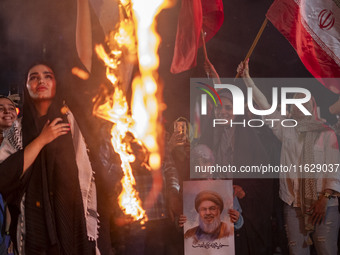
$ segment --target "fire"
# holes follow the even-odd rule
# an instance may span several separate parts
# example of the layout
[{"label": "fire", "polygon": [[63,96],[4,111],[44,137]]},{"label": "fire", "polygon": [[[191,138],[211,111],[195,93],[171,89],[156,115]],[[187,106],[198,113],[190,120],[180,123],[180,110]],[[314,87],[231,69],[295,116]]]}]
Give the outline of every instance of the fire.
[{"label": "fire", "polygon": [[132,7],[136,25],[138,48],[138,53],[140,76],[135,78],[133,82],[132,111],[132,116],[136,124],[136,131],[138,135],[150,152],[150,157],[149,162],[152,169],[159,170],[161,165],[161,153],[159,143],[161,140],[161,131],[158,123],[160,118],[159,113],[165,108],[160,99],[161,85],[157,83],[158,79],[157,71],[159,64],[159,58],[157,53],[160,41],[160,38],[156,31],[156,24],[153,18],[158,15],[160,11],[169,5],[168,1],[160,0],[148,0],[144,1],[136,0],[132,0]]},{"label": "fire", "polygon": [[134,220],[146,219],[145,211],[143,209],[138,194],[134,188],[135,180],[132,173],[132,169],[130,163],[132,163],[135,159],[134,155],[130,153],[129,147],[129,143],[125,141],[126,138],[129,132],[133,134],[132,126],[133,120],[128,113],[129,109],[125,95],[118,85],[118,76],[116,76],[115,71],[112,67],[113,60],[106,54],[104,48],[101,46],[96,46],[96,51],[99,57],[104,61],[107,66],[107,77],[112,83],[114,87],[113,95],[107,95],[105,99],[104,98],[105,103],[97,105],[95,108],[95,114],[100,117],[114,123],[111,132],[112,137],[111,142],[115,152],[119,154],[121,161],[121,165],[124,175],[121,181],[122,187],[122,191],[119,197],[119,204],[126,215],[131,215]]},{"label": "fire", "polygon": [[[110,33],[107,40],[110,51],[108,55],[102,45],[96,46],[96,52],[106,65],[107,69],[106,75],[113,85],[113,93],[105,92],[104,95],[100,95],[95,98],[95,103],[94,114],[115,124],[111,130],[112,138],[111,142],[116,153],[118,153],[121,159],[121,165],[124,175],[121,181],[122,185],[122,192],[119,197],[119,205],[126,215],[131,215],[134,220],[147,219],[144,209],[142,208],[138,193],[135,189],[135,180],[132,173],[131,163],[135,161],[135,157],[132,152],[130,145],[132,139],[138,139],[138,144],[144,144],[150,154],[149,163],[152,170],[160,170],[161,162],[161,148],[160,144],[162,133],[162,128],[159,122],[160,118],[159,113],[164,109],[164,105],[161,100],[161,86],[158,80],[157,70],[159,65],[158,50],[160,39],[156,31],[156,27],[155,18],[162,9],[166,7],[166,0],[121,0],[120,5],[120,16],[123,17],[117,26],[115,30]],[[132,83],[132,95],[131,112],[121,85],[121,76],[119,69],[123,56],[126,52],[129,54],[137,54],[139,62],[139,74],[134,79]]]}]

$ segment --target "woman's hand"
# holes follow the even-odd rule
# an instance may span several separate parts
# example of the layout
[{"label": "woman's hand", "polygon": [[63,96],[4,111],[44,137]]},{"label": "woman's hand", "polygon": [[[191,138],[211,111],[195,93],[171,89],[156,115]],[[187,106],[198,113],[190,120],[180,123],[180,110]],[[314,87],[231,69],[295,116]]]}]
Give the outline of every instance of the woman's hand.
[{"label": "woman's hand", "polygon": [[45,124],[40,134],[37,139],[39,139],[43,146],[51,142],[61,135],[65,135],[66,134],[70,131],[70,127],[69,123],[58,123],[62,121],[62,118],[56,118],[51,122],[48,120]]},{"label": "woman's hand", "polygon": [[229,209],[228,213],[230,217],[231,222],[234,223],[238,221],[240,214],[237,210],[233,209]]},{"label": "woman's hand", "polygon": [[243,61],[239,64],[237,68],[237,72],[239,73],[242,78],[250,78],[249,71],[249,67],[248,62],[249,64],[249,58],[248,60],[243,62]]},{"label": "woman's hand", "polygon": [[219,78],[219,76],[216,70],[213,65],[209,60],[205,60],[204,65],[204,69],[207,74],[210,78]]},{"label": "woman's hand", "polygon": [[208,78],[212,78],[214,79],[214,83],[218,84],[222,83],[220,82],[220,78],[219,75],[211,62],[207,59],[206,59],[204,63],[204,69],[206,73],[208,76]]},{"label": "woman's hand", "polygon": [[57,123],[62,121],[62,119],[60,118],[55,118],[50,124],[50,121],[47,121],[42,130],[39,136],[26,146],[24,150],[24,154],[23,175],[27,169],[31,166],[44,146],[54,140],[58,137],[65,134],[70,131],[70,127],[68,123]]}]

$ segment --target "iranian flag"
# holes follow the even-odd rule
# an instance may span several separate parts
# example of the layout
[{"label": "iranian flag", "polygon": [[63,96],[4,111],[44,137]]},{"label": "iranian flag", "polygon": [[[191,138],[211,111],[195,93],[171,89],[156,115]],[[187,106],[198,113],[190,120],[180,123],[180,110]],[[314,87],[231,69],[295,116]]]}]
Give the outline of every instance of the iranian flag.
[{"label": "iranian flag", "polygon": [[335,93],[340,94],[340,83],[333,79],[326,78],[340,78],[340,0],[275,0],[271,6],[267,13],[267,17],[276,28],[282,33],[295,49],[301,60],[310,73],[328,88]]}]

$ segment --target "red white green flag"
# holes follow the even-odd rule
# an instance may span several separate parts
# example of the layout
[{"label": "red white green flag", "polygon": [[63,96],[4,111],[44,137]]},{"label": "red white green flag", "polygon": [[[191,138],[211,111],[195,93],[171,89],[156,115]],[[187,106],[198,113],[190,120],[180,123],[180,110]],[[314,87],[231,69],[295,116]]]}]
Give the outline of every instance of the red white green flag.
[{"label": "red white green flag", "polygon": [[324,78],[340,78],[340,0],[275,0],[271,6],[267,13],[267,17],[276,28],[282,33],[295,49],[301,60],[310,73],[329,89],[334,92],[340,94],[340,83]]}]

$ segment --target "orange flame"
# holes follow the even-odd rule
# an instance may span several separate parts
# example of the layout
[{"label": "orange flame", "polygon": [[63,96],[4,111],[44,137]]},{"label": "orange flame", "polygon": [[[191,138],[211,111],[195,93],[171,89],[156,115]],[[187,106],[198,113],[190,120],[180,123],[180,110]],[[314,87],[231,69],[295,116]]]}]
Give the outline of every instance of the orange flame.
[{"label": "orange flame", "polygon": [[122,191],[119,197],[119,204],[125,214],[131,215],[133,219],[138,220],[146,218],[145,212],[142,207],[138,194],[134,188],[135,182],[130,164],[135,160],[134,156],[128,152],[128,144],[124,140],[128,132],[132,132],[131,128],[133,121],[131,117],[128,113],[128,104],[122,90],[118,86],[118,78],[115,73],[115,69],[111,69],[113,61],[108,56],[102,46],[96,46],[96,51],[99,57],[104,61],[107,66],[107,76],[114,86],[114,92],[111,98],[109,95],[105,100],[105,103],[98,106],[95,110],[95,114],[100,117],[114,123],[111,132],[112,137],[111,142],[115,152],[119,154],[121,161],[121,166],[124,176],[121,181],[122,187]]},{"label": "orange flame", "polygon": [[[164,0],[149,0],[145,1],[135,0],[121,0],[120,7],[125,17],[110,34],[107,41],[111,52],[107,54],[103,46],[99,45],[96,46],[96,51],[107,67],[106,75],[113,85],[114,91],[112,96],[106,95],[104,103],[95,107],[94,113],[98,116],[114,123],[112,130],[111,129],[112,138],[111,142],[116,153],[118,153],[121,159],[121,165],[124,175],[121,181],[123,189],[119,197],[119,204],[125,214],[130,215],[136,220],[142,219],[147,220],[145,212],[141,205],[138,193],[134,188],[135,182],[130,163],[134,162],[135,158],[129,147],[129,143],[126,138],[130,132],[136,138],[144,144],[150,153],[149,163],[152,169],[159,170],[161,162],[161,156],[159,143],[161,135],[162,129],[159,124],[159,113],[164,107],[160,97],[160,85],[156,83],[158,79],[157,72],[159,61],[157,53],[160,40],[155,30],[155,16],[165,7]],[[127,101],[123,91],[120,87],[121,77],[118,69],[121,62],[121,57],[126,50],[130,54],[134,54],[138,53],[140,76],[135,77],[132,84],[132,107],[130,116]]]},{"label": "orange flame", "polygon": [[159,114],[164,108],[160,95],[161,85],[157,83],[158,79],[157,70],[159,66],[159,58],[157,53],[160,41],[160,37],[157,35],[155,18],[160,12],[160,11],[168,6],[168,1],[162,0],[147,0],[143,1],[137,0],[132,0],[132,8],[136,25],[138,48],[138,53],[140,76],[135,78],[133,82],[132,109],[132,117],[136,124],[135,130],[138,134],[138,138],[142,140],[150,152],[150,157],[149,162],[152,169],[159,170],[161,165],[161,153],[159,143],[162,133],[159,123],[160,118]]}]

